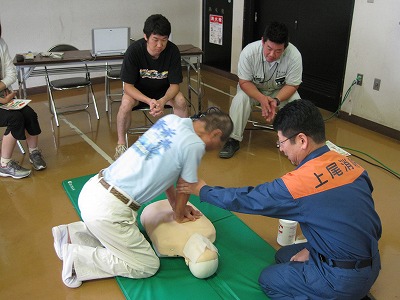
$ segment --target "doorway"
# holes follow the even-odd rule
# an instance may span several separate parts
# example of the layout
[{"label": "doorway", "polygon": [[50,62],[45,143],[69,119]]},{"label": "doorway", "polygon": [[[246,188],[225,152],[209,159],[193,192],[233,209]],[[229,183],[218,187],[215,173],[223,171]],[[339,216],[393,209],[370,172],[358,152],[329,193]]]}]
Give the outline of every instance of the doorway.
[{"label": "doorway", "polygon": [[303,81],[299,89],[301,97],[312,101],[320,107],[332,111],[336,111],[341,103],[347,56],[354,5],[354,0],[245,0],[245,9],[243,43],[243,47],[253,41],[258,40],[262,37],[265,27],[275,20],[285,23],[289,30],[289,40],[301,51],[303,62]]}]

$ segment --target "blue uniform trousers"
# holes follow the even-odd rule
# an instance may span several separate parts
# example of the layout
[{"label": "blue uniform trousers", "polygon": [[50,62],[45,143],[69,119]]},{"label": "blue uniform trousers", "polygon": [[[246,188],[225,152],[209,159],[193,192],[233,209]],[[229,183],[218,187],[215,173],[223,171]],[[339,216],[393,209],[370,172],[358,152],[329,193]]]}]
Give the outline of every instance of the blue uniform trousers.
[{"label": "blue uniform trousers", "polygon": [[260,285],[266,295],[273,299],[294,299],[298,300],[305,299],[320,300],[335,299],[350,299],[348,300],[360,299],[366,295],[378,276],[380,269],[380,261],[379,252],[373,259],[372,266],[356,269],[344,269],[331,266],[327,263],[320,260],[317,252],[311,250],[309,260],[305,262],[290,262],[291,257],[309,245],[306,243],[282,247],[277,253],[275,257],[277,264],[268,267],[263,270],[260,275],[259,280]]}]

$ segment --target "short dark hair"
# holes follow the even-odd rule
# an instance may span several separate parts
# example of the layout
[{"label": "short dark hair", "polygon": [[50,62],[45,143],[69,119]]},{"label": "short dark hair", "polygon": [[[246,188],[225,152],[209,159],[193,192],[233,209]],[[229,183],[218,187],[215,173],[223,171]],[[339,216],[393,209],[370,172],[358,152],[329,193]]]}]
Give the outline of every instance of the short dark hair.
[{"label": "short dark hair", "polygon": [[268,40],[275,43],[280,44],[284,44],[285,49],[288,45],[289,41],[289,34],[287,26],[283,23],[277,22],[278,21],[274,21],[268,26],[267,26],[262,37],[264,42]]},{"label": "short dark hair", "polygon": [[205,114],[197,120],[205,123],[205,129],[208,133],[216,129],[220,129],[222,132],[221,141],[223,142],[227,141],[229,137],[233,130],[233,123],[229,115],[221,111],[213,111]]},{"label": "short dark hair", "polygon": [[326,141],[325,132],[325,124],[322,116],[319,110],[310,100],[298,99],[287,104],[281,109],[278,112],[273,123],[274,130],[283,132],[282,133],[286,138],[294,135],[297,133],[303,133],[307,136],[311,137],[316,143],[322,143]]},{"label": "short dark hair", "polygon": [[147,38],[149,38],[151,34],[159,35],[164,36],[169,36],[171,32],[171,25],[167,18],[160,14],[155,14],[148,17],[145,22],[144,25],[143,31]]}]

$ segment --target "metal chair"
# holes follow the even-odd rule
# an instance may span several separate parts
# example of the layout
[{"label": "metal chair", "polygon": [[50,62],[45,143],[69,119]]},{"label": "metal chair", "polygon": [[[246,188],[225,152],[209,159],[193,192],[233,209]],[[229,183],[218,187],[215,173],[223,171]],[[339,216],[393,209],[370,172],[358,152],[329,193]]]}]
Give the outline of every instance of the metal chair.
[{"label": "metal chair", "polygon": [[[86,75],[85,77],[73,77],[62,79],[51,80],[49,75],[57,72],[52,72],[52,69],[45,66],[45,75],[47,86],[49,101],[49,105],[50,113],[54,115],[57,127],[59,126],[58,115],[63,113],[70,112],[80,111],[85,110],[89,107],[89,103],[93,103],[97,119],[99,119],[99,115],[97,107],[96,101],[88,68],[86,64],[84,64],[85,71]],[[86,103],[76,104],[71,105],[67,106],[61,106],[57,107],[54,100],[53,91],[61,91],[75,89],[80,89],[82,88],[86,88],[87,94],[87,99]],[[50,48],[48,51],[51,52],[62,52],[78,50],[76,47],[66,44],[61,44]],[[90,102],[89,97],[89,91],[91,94],[92,102]]]},{"label": "metal chair", "polygon": [[[154,123],[154,120],[149,117],[148,113],[150,109],[148,104],[141,102],[137,106],[132,109],[132,113],[138,111],[143,113],[145,120],[145,125],[142,126],[132,127],[127,130],[125,137],[125,142],[127,147],[129,147],[128,136],[128,134],[135,135],[142,134],[146,132]],[[173,107],[169,105],[165,105],[164,108],[170,110],[171,113],[173,108]]]},{"label": "metal chair", "polygon": [[123,93],[122,87],[121,86],[121,91],[117,93],[113,93],[111,92],[110,81],[116,80],[120,80],[121,65],[110,65],[106,64],[105,85],[105,94],[106,112],[110,111],[110,114],[112,110],[112,106],[113,102],[121,102],[122,97]]},{"label": "metal chair", "polygon": [[[123,89],[121,86],[121,91],[117,93],[112,93],[111,91],[110,82],[114,80],[121,80],[120,75],[122,65],[109,65],[107,62],[106,66],[105,81],[105,94],[106,112],[110,111],[111,114],[112,110],[112,106],[113,102],[121,102],[123,94]],[[135,40],[131,38],[130,39],[130,44],[132,44]],[[116,97],[117,99],[114,98]]]},{"label": "metal chair", "polygon": [[25,154],[26,153],[20,141],[18,140],[17,139],[17,144],[22,154]]},{"label": "metal chair", "polygon": [[[245,128],[248,129],[264,129],[274,131],[273,126],[272,124],[268,124],[264,122],[260,122],[256,120],[251,119],[251,115],[247,123],[251,123],[254,128]],[[253,108],[252,113],[256,113],[261,112],[261,106],[258,106],[258,105]]]}]

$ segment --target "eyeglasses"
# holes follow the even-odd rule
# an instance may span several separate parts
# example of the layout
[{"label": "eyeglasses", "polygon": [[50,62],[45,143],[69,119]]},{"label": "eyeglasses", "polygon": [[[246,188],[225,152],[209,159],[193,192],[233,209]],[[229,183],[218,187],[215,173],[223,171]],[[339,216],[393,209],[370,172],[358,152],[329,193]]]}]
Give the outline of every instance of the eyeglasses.
[{"label": "eyeglasses", "polygon": [[276,143],[277,148],[280,148],[281,145],[287,141],[298,135],[300,132],[299,132],[295,134],[294,134],[282,141],[279,141],[279,139]]}]

